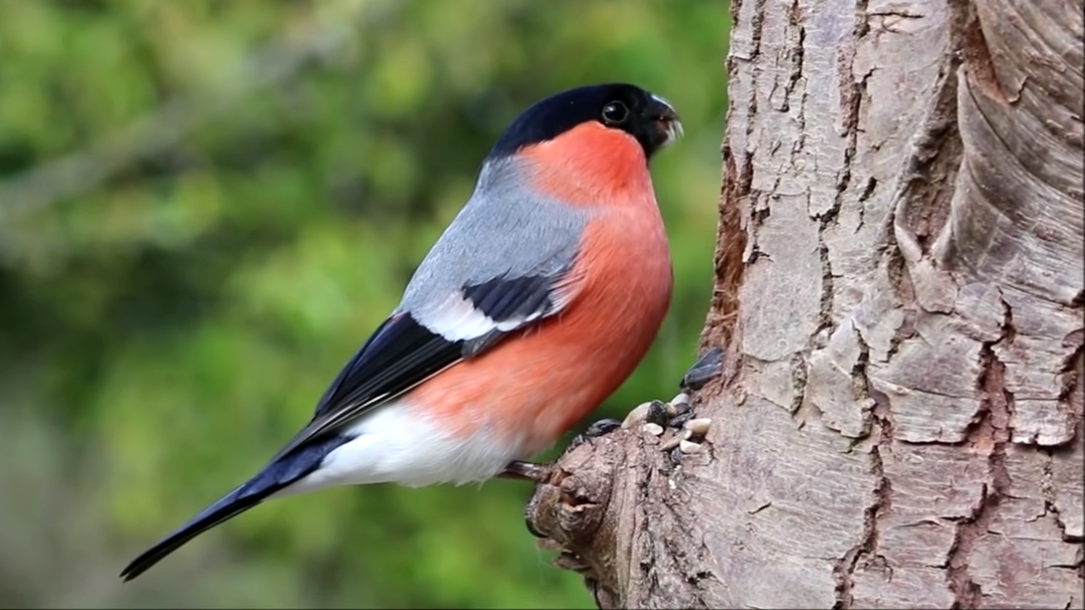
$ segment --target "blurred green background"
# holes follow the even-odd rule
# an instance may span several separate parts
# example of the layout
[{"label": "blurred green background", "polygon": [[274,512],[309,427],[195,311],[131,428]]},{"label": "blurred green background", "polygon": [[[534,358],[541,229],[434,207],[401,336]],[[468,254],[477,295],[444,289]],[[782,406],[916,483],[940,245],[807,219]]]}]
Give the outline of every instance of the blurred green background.
[{"label": "blurred green background", "polygon": [[411,271],[469,195],[478,164],[506,123],[528,104],[564,88],[597,81],[633,81],[671,100],[685,121],[686,138],[654,160],[654,180],[674,253],[676,288],[670,315],[651,353],[637,372],[592,419],[615,415],[648,398],[669,398],[692,357],[709,298],[723,117],[727,6],[723,1],[604,1],[454,0],[323,2],[255,0],[117,1],[0,0],[0,493],[0,607],[594,607],[576,575],[550,567],[552,554],[537,549],[520,516],[531,487],[514,481],[416,490],[387,486],[336,489],[269,503],[199,538],[133,583],[122,586],[116,576],[127,560],[251,474],[303,424],[327,382],[395,303]]}]

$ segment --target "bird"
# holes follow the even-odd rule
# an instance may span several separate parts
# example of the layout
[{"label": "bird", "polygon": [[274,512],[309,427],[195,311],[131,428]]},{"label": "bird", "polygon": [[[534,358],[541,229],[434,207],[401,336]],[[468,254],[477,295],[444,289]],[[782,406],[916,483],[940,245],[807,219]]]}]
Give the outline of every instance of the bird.
[{"label": "bird", "polygon": [[682,123],[670,102],[632,83],[602,83],[560,91],[527,107],[505,128],[481,163],[472,194],[414,271],[397,306],[357,350],[318,399],[312,418],[262,469],[131,561],[119,576],[129,582],[197,536],[263,502],[334,486],[392,483],[413,487],[480,482],[497,477],[540,481],[548,471],[528,459],[551,446],[606,399],[638,366],[658,333],[671,301],[673,273],[668,241],[648,166],[653,155],[682,136]]}]

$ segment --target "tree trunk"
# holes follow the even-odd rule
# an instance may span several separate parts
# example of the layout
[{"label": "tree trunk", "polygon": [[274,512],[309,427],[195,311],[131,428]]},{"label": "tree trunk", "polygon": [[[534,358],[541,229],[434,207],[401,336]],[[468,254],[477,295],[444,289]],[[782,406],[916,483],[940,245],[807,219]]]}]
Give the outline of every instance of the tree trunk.
[{"label": "tree trunk", "polygon": [[559,563],[582,570],[601,607],[818,608],[1083,607],[1083,384],[1083,4],[1082,0],[745,0],[735,1],[728,68],[730,109],[723,149],[724,171],[716,261],[715,294],[702,345],[724,347],[723,375],[693,395],[693,411],[713,421],[700,452],[661,451],[679,433],[669,428],[659,437],[635,424],[579,445],[561,457],[549,484],[538,486],[527,515],[534,527],[566,551]]}]

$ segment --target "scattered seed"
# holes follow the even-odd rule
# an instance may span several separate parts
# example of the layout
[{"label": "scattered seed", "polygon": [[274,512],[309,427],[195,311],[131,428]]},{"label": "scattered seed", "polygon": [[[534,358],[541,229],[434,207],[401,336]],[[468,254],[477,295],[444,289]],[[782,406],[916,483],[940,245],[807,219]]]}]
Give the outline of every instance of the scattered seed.
[{"label": "scattered seed", "polygon": [[651,423],[655,423],[661,426],[667,424],[668,418],[665,403],[657,400],[652,400],[649,404],[646,416],[646,420]]},{"label": "scattered seed", "polygon": [[679,444],[679,450],[683,453],[688,454],[699,453],[702,449],[702,444],[688,440],[681,440]]},{"label": "scattered seed", "polygon": [[646,420],[650,408],[651,402],[646,402],[639,405],[630,411],[625,418],[622,424],[622,428],[630,428],[635,424]]},{"label": "scattered seed", "polygon": [[690,395],[684,392],[675,396],[669,403],[680,409],[685,406],[688,406],[690,403]]},{"label": "scattered seed", "polygon": [[686,421],[690,420],[692,417],[692,413],[687,412],[677,416],[673,418],[668,422],[668,426],[672,428],[682,428]]},{"label": "scattered seed", "polygon": [[663,427],[655,423],[649,422],[642,425],[642,430],[654,436],[660,436],[664,431]]},{"label": "scattered seed", "polygon": [[673,436],[660,445],[660,450],[665,452],[670,451],[678,447],[682,439],[677,436]]},{"label": "scattered seed", "polygon": [[708,432],[712,420],[709,418],[697,418],[695,419],[691,419],[685,422],[683,426],[686,430],[691,432],[697,436],[703,436]]},{"label": "scattered seed", "polygon": [[697,390],[707,384],[707,382],[719,375],[722,370],[723,350],[717,347],[708,351],[697,360],[684,375],[680,385],[683,389]]}]

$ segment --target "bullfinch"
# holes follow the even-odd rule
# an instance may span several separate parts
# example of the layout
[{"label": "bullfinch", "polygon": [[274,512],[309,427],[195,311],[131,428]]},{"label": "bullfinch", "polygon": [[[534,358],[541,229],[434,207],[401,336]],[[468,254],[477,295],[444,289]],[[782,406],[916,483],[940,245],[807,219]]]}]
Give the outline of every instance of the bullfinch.
[{"label": "bullfinch", "polygon": [[332,486],[393,482],[409,486],[482,481],[497,476],[538,480],[541,465],[523,461],[554,443],[609,396],[633,372],[657,334],[671,299],[673,276],[667,239],[647,166],[654,154],[681,135],[682,127],[674,108],[663,99],[632,84],[602,84],[566,90],[531,105],[507,127],[482,163],[472,195],[417,268],[398,305],[339,372],[318,401],[312,418],[260,471],[133,560],[120,575],[130,581],[199,534],[267,500]]}]

